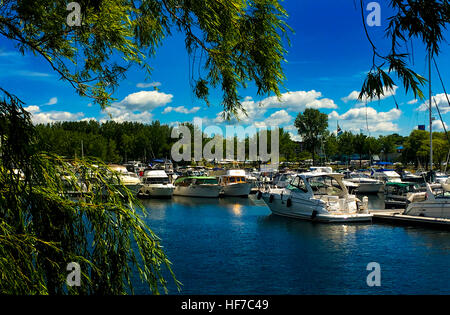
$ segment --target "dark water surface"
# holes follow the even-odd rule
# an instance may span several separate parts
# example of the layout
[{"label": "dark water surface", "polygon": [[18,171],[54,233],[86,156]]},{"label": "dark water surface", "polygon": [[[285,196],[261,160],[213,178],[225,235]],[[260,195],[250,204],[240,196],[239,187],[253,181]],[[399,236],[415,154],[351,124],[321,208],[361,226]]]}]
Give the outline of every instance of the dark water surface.
[{"label": "dark water surface", "polygon": [[[247,198],[200,199],[174,196],[172,200],[143,200],[144,205],[151,210],[146,222],[161,239],[166,252],[173,264],[173,269],[178,279],[183,283],[181,294],[450,294],[450,232],[423,228],[373,224],[321,224],[274,216],[262,200],[257,200],[254,195]],[[369,287],[365,281],[370,272],[365,269],[370,262],[378,262],[381,268],[381,287]],[[383,200],[373,196],[369,200],[373,208],[383,208]],[[169,294],[178,294],[173,283],[169,280]],[[137,282],[136,293],[146,293],[145,289]]]}]

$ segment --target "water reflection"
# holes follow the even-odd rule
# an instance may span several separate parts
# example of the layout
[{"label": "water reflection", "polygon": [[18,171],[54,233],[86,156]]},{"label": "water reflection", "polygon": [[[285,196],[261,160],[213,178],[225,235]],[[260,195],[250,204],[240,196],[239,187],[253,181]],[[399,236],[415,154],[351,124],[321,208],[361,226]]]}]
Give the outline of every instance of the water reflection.
[{"label": "water reflection", "polygon": [[[330,224],[316,223],[273,215],[263,201],[253,196],[246,198],[194,198],[175,196],[167,200],[151,199],[142,201],[150,212],[147,222],[154,232],[160,237],[178,278],[184,284],[182,294],[334,294],[357,293],[367,294],[378,293],[450,293],[450,280],[447,272],[450,244],[450,232],[376,224],[355,223],[347,224]],[[378,288],[370,288],[366,286],[367,264],[373,261],[380,262],[383,271],[382,286]],[[368,200],[374,205],[385,202],[371,195]],[[170,293],[176,293],[176,289],[172,287]]]}]

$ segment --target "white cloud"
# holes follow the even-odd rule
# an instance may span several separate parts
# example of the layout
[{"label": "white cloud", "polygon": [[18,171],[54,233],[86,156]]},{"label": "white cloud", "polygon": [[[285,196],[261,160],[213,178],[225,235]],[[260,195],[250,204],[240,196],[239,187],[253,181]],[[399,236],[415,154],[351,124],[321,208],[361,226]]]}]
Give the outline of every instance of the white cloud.
[{"label": "white cloud", "polygon": [[73,113],[61,111],[53,111],[49,112],[36,112],[32,114],[32,120],[34,124],[43,124],[52,123],[60,121],[73,121],[80,120],[84,115],[85,114],[80,112],[78,113]]},{"label": "white cloud", "polygon": [[115,107],[125,108],[129,110],[140,111],[145,111],[151,110],[157,107],[163,106],[172,101],[173,95],[164,93],[157,91],[142,91],[130,94],[123,99],[122,101],[114,103],[110,106]]},{"label": "white cloud", "polygon": [[400,118],[402,111],[394,108],[387,112],[377,112],[373,107],[365,107],[363,108],[352,108],[340,116],[335,110],[328,115],[330,126],[337,125],[331,122],[330,121],[339,121],[339,124],[342,129],[355,132],[360,132],[361,129],[366,130],[368,124],[369,132],[394,132],[399,131],[399,127],[394,121]]},{"label": "white cloud", "polygon": [[340,99],[346,103],[350,101],[359,101],[362,103],[370,102],[378,100],[382,100],[387,98],[396,94],[396,90],[398,89],[398,86],[393,86],[393,88],[389,89],[385,87],[383,89],[383,94],[379,99],[376,97],[372,99],[370,99],[366,96],[365,96],[360,100],[358,99],[360,92],[358,91],[353,91],[347,96]]},{"label": "white cloud", "polygon": [[300,136],[298,133],[296,133],[288,132],[288,133],[290,136],[291,140],[301,142],[302,140],[301,134]]},{"label": "white cloud", "polygon": [[82,112],[74,113],[63,111],[57,111],[41,112],[40,106],[31,105],[23,109],[31,113],[31,119],[34,124],[44,124],[57,122],[62,121],[76,121],[81,119],[85,115]]},{"label": "white cloud", "polygon": [[435,120],[432,122],[432,126],[433,130],[442,130],[443,132],[444,128],[443,128],[445,125],[445,128],[448,132],[448,126],[444,121],[444,123],[439,119],[440,120]]},{"label": "white cloud", "polygon": [[187,114],[196,113],[199,109],[200,111],[200,107],[193,107],[192,109],[188,109],[183,106],[173,107],[170,106],[166,107],[162,113],[164,114],[169,113],[172,111],[173,111],[180,113]]},{"label": "white cloud", "polygon": [[29,105],[31,106],[24,107],[24,111],[25,110],[29,112],[32,113],[32,114],[40,111],[40,107],[35,105]]},{"label": "white cloud", "polygon": [[57,103],[58,101],[57,97],[53,97],[45,104],[43,105],[53,105]]},{"label": "white cloud", "polygon": [[265,99],[261,102],[263,107],[272,108],[285,108],[289,110],[298,111],[296,112],[304,111],[305,108],[313,108],[317,109],[322,108],[330,108],[332,109],[337,107],[333,100],[326,98],[322,98],[322,93],[314,90],[309,91],[299,91],[283,93],[279,99],[275,96],[269,97]]},{"label": "white cloud", "polygon": [[411,105],[412,104],[416,104],[418,101],[418,99],[414,99],[409,101],[406,103]]},{"label": "white cloud", "polygon": [[104,117],[101,121],[102,122],[109,120],[113,120],[118,122],[129,121],[148,123],[152,120],[153,116],[151,112],[155,108],[163,106],[172,101],[173,95],[157,91],[140,91],[129,95],[119,102],[112,103],[111,106],[104,109],[104,113],[106,113],[108,117]]},{"label": "white cloud", "polygon": [[[279,99],[275,96],[268,97],[260,101],[255,101],[250,97],[246,97],[242,103],[242,106],[247,115],[245,115],[243,111],[238,111],[237,117],[232,117],[231,121],[225,123],[232,124],[240,123],[243,124],[251,124],[255,121],[263,119],[268,109],[283,109],[286,111],[301,112],[308,108],[320,109],[321,108],[336,109],[337,106],[332,99],[322,98],[322,93],[314,90],[308,91],[296,91],[283,93]],[[222,116],[223,112],[219,112],[213,121],[216,123],[224,122]]]},{"label": "white cloud", "polygon": [[118,122],[124,122],[126,121],[133,122],[150,123],[152,120],[153,114],[147,111],[141,112],[135,112],[125,111],[127,110],[122,111],[119,109],[117,109],[108,108],[104,110],[110,115],[109,119],[104,118],[99,121],[103,123],[108,120],[112,120]]},{"label": "white cloud", "polygon": [[[445,93],[441,93],[434,96],[432,96],[432,109],[435,110],[436,108],[436,104],[437,104],[442,115],[443,114],[450,112],[450,107],[447,100]],[[428,111],[429,109],[429,99],[428,99],[417,108],[416,111]],[[450,100],[450,96],[448,93],[447,95]]]},{"label": "white cloud", "polygon": [[53,75],[47,73],[37,72],[25,70],[20,70],[15,73],[21,76],[34,77],[49,77]]},{"label": "white cloud", "polygon": [[161,83],[159,82],[152,82],[150,83],[138,83],[136,86],[136,87],[141,88],[156,87],[161,86]]},{"label": "white cloud", "polygon": [[293,118],[286,110],[281,110],[276,112],[275,112],[263,121],[259,122],[253,122],[255,123],[253,125],[257,128],[266,128],[272,126],[280,126],[283,124],[289,123]]}]

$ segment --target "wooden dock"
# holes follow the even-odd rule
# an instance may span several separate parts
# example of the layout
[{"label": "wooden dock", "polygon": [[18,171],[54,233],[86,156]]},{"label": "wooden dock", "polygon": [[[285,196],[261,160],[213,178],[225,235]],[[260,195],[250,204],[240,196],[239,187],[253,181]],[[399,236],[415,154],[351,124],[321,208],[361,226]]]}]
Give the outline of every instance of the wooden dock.
[{"label": "wooden dock", "polygon": [[416,216],[412,216],[400,214],[404,211],[401,209],[387,209],[385,210],[372,210],[368,211],[373,215],[373,222],[380,222],[396,224],[407,225],[416,225],[439,228],[450,229],[450,219],[432,218],[428,217]]}]

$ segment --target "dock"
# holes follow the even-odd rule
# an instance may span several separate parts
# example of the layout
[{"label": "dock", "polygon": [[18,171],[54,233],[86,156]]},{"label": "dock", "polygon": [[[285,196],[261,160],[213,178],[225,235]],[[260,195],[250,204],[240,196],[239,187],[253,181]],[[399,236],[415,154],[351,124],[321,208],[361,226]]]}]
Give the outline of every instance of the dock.
[{"label": "dock", "polygon": [[439,228],[450,229],[450,219],[436,218],[427,217],[419,216],[415,216],[403,215],[403,209],[385,209],[381,210],[372,210],[368,211],[373,215],[373,222],[378,223],[376,222],[407,225],[423,226]]}]

